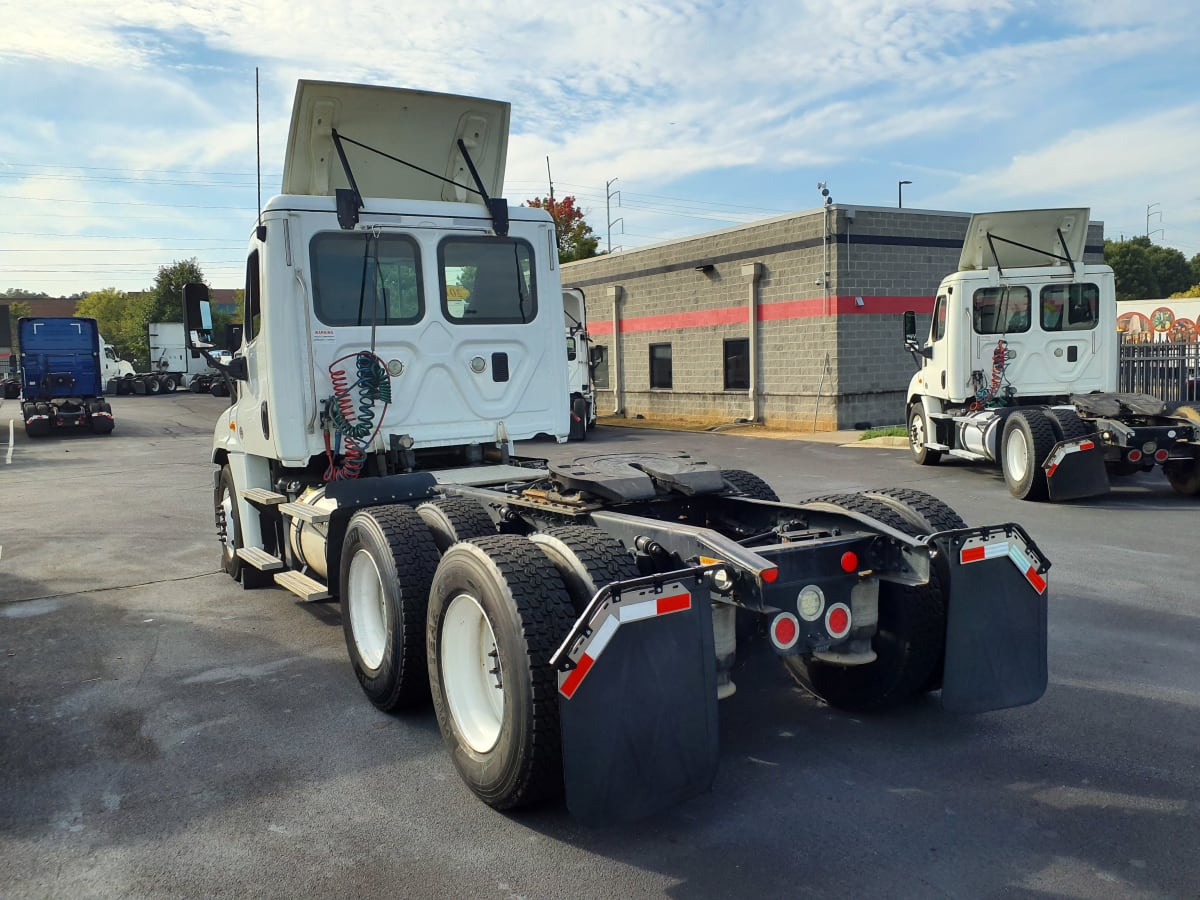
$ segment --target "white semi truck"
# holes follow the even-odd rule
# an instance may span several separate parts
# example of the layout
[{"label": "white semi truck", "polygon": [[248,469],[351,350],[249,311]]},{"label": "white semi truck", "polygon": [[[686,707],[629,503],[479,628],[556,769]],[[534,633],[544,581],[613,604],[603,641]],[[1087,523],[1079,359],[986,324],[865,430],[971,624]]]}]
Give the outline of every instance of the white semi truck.
[{"label": "white semi truck", "polygon": [[917,464],[934,465],[945,455],[999,464],[1012,495],[1027,500],[1066,500],[1103,494],[1110,489],[1110,478],[1161,468],[1172,486],[1185,495],[1200,495],[1200,411],[1190,405],[1169,409],[1165,402],[1145,394],[1119,394],[1115,286],[1111,267],[1082,262],[1090,210],[1083,208],[989,212],[971,217],[957,272],[944,278],[936,294],[929,333],[923,344],[917,341],[914,313],[905,314],[905,342],[919,366],[907,390],[907,419],[911,451]]},{"label": "white semi truck", "polygon": [[591,368],[590,339],[587,330],[586,302],[582,289],[570,288],[562,291],[566,337],[570,420],[569,437],[573,440],[583,440],[596,421],[595,399]]},{"label": "white semi truck", "polygon": [[[306,601],[338,600],[350,662],[368,699],[385,712],[431,702],[453,763],[471,790],[494,808],[513,808],[564,792],[573,813],[596,822],[646,815],[709,788],[717,766],[717,700],[731,694],[739,615],[761,623],[762,640],[804,687],[840,708],[878,709],[939,688],[947,710],[975,712],[1034,702],[1046,686],[1046,557],[1017,523],[969,527],[948,507],[922,492],[886,488],[784,504],[760,478],[673,453],[596,455],[558,464],[517,456],[515,441],[545,433],[565,442],[570,429],[563,303],[553,222],[542,209],[511,207],[498,196],[503,182],[510,108],[498,101],[360,85],[300,81],[293,110],[281,193],[265,205],[248,241],[244,345],[222,368],[238,385],[214,431],[214,517],[223,569],[246,588],[280,585]],[[184,290],[189,346],[211,351],[211,319],[204,286]]]}]

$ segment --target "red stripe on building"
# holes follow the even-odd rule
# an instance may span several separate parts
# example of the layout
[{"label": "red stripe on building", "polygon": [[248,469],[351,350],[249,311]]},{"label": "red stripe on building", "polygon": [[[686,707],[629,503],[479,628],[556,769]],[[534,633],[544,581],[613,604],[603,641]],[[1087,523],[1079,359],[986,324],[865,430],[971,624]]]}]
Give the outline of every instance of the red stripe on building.
[{"label": "red stripe on building", "polygon": [[[783,321],[817,317],[827,315],[894,315],[910,310],[920,313],[932,312],[933,298],[928,296],[850,296],[831,297],[827,308],[824,298],[811,298],[757,305],[758,321]],[[621,334],[651,331],[667,331],[723,325],[740,324],[746,322],[746,306],[738,306],[647,316],[622,318]],[[592,320],[588,324],[588,331],[591,336],[611,335],[613,330],[612,320]],[[860,307],[857,302],[858,298],[863,301]]]},{"label": "red stripe on building", "polygon": [[690,608],[690,594],[685,593],[681,594],[657,599],[656,615],[662,615],[682,611]]},{"label": "red stripe on building", "polygon": [[571,672],[565,680],[560,688],[560,692],[570,700],[580,684],[594,663],[593,658],[584,653],[581,657],[577,665]]}]

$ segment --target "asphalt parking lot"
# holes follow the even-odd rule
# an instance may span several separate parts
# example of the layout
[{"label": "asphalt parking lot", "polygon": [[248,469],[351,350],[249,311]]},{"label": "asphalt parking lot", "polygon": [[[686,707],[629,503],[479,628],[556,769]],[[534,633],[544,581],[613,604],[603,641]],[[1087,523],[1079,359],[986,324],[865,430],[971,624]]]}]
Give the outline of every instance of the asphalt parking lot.
[{"label": "asphalt parking lot", "polygon": [[721,767],[712,792],[652,820],[611,830],[585,829],[558,807],[505,816],[482,806],[457,779],[430,711],[389,717],[364,699],[346,658],[338,607],[301,603],[280,589],[245,591],[220,572],[212,518],[211,426],[225,401],[204,395],[114,398],[115,433],[27,440],[18,423],[8,463],[9,400],[0,413],[0,897],[37,897],[949,897],[1200,897],[1200,563],[1195,550],[1199,504],[1175,494],[1161,477],[1138,476],[1103,498],[1055,506],[1015,502],[996,471],[961,464],[919,469],[904,451],[782,439],[600,427],[585,445],[523,444],[525,455],[562,456],[631,449],[682,449],[723,466],[751,469],[773,484],[783,499],[882,485],[921,487],[949,502],[971,523],[1019,521],[1050,556],[1050,686],[1043,700],[1029,707],[970,717],[949,717],[933,700],[868,718],[833,711],[792,686],[779,663],[764,653],[741,659],[733,675],[739,691],[720,706]]}]

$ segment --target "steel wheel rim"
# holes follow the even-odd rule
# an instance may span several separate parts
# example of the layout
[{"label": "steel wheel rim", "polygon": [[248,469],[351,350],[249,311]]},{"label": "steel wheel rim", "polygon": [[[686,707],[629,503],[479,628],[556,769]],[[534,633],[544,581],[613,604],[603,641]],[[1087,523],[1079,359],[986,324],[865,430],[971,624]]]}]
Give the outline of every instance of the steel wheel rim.
[{"label": "steel wheel rim", "polygon": [[224,522],[223,551],[227,559],[232,559],[236,553],[236,545],[238,538],[236,520],[233,513],[233,499],[230,491],[226,489],[223,493],[220,506]]},{"label": "steel wheel rim", "polygon": [[1014,429],[1008,437],[1005,448],[1005,456],[1006,468],[1016,482],[1022,481],[1026,477],[1028,466],[1028,446],[1023,432],[1019,429]]},{"label": "steel wheel rim", "polygon": [[918,413],[914,413],[910,426],[910,441],[911,447],[914,453],[920,452],[923,448],[925,442],[923,414]]},{"label": "steel wheel rim", "polygon": [[456,731],[472,751],[482,754],[490,751],[499,740],[504,715],[505,701],[500,670],[500,661],[493,629],[479,602],[469,594],[461,593],[454,597],[447,608],[441,627],[440,666],[445,695]]},{"label": "steel wheel rim", "polygon": [[352,635],[358,656],[366,668],[376,672],[382,665],[387,645],[387,625],[386,598],[380,573],[374,559],[368,550],[359,548],[351,559],[347,586]]}]

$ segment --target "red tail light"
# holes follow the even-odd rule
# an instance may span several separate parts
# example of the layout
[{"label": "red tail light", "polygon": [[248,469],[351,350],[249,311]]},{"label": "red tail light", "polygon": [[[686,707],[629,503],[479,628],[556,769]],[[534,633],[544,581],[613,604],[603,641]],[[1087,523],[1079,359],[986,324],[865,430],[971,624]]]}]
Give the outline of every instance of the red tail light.
[{"label": "red tail light", "polygon": [[1129,462],[1135,463],[1140,461],[1143,455],[1141,451],[1137,449],[1130,449],[1127,453],[1126,457]]},{"label": "red tail light", "polygon": [[1164,449],[1161,449],[1156,452],[1154,457],[1157,462],[1161,463],[1165,461],[1168,457],[1168,451]]}]

